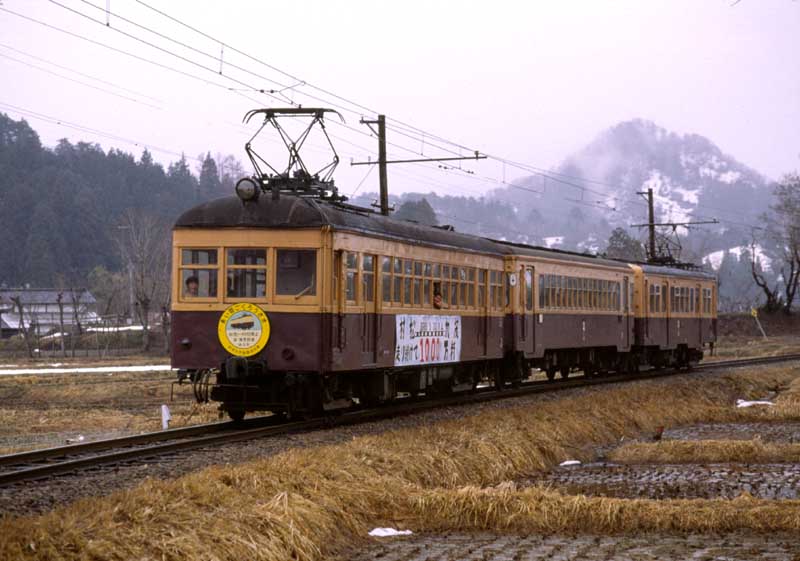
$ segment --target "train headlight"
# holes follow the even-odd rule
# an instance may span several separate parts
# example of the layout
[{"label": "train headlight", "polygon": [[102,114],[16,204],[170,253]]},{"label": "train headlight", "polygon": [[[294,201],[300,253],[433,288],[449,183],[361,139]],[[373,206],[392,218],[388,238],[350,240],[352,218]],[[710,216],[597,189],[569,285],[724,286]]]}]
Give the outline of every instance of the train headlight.
[{"label": "train headlight", "polygon": [[235,192],[240,199],[245,202],[254,201],[258,198],[259,192],[259,186],[252,178],[246,177],[238,181],[235,187]]}]

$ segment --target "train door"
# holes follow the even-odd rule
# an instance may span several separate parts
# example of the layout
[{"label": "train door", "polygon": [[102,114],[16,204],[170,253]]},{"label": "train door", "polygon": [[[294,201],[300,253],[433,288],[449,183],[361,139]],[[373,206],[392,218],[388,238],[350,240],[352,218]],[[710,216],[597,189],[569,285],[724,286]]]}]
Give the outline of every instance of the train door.
[{"label": "train door", "polygon": [[629,277],[625,276],[623,279],[623,299],[624,323],[625,337],[624,335],[625,347],[626,349],[630,348],[631,315],[630,312],[631,303],[629,283]]},{"label": "train door", "polygon": [[664,347],[669,349],[671,337],[670,335],[671,327],[671,320],[673,301],[673,297],[671,284],[665,281],[662,285],[663,296],[665,301],[663,321],[664,337]]},{"label": "train door", "polygon": [[489,305],[488,298],[487,271],[484,269],[478,269],[477,274],[477,292],[478,306],[480,314],[478,321],[477,338],[478,348],[481,356],[487,356],[488,352]]},{"label": "train door", "polygon": [[697,340],[696,338],[697,348],[703,349],[703,334],[702,309],[701,286],[698,282],[695,287],[695,290],[693,306],[693,318],[692,322],[693,326],[696,326],[697,334]]},{"label": "train door", "polygon": [[652,306],[654,299],[652,295],[653,287],[652,289],[649,280],[644,280],[644,294],[642,300],[642,305],[643,315],[642,313],[644,328],[644,336],[645,342],[649,342],[650,332],[650,319],[652,311]]},{"label": "train door", "polygon": [[361,297],[363,303],[362,324],[362,364],[373,364],[377,362],[377,330],[379,318],[377,316],[376,296],[377,292],[376,285],[377,276],[376,271],[377,257],[370,254],[362,254]]},{"label": "train door", "polygon": [[525,353],[532,353],[535,351],[534,342],[535,324],[534,303],[534,293],[533,284],[535,276],[534,266],[525,266],[522,271],[521,285],[520,289],[523,294],[523,309],[521,314],[522,330],[522,348]]}]

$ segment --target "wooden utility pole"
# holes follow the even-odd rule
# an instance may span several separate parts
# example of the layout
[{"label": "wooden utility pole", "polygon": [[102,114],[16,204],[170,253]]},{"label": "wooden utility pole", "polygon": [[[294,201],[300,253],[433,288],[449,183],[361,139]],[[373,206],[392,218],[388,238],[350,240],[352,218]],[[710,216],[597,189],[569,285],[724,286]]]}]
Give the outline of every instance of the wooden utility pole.
[{"label": "wooden utility pole", "polygon": [[378,126],[379,148],[379,159],[378,157],[379,173],[380,203],[380,211],[383,216],[388,216],[389,212],[388,191],[387,159],[386,154],[386,138],[385,115],[379,115],[377,122]]},{"label": "wooden utility pole", "polygon": [[[655,223],[654,198],[652,187],[645,192],[637,192],[638,195],[646,196],[648,205],[648,223],[644,224],[636,224],[631,226],[639,228],[648,227],[648,246],[649,252],[648,259],[648,263],[655,264],[671,264],[677,266],[682,265],[669,253],[671,253],[667,247],[667,254],[661,255],[657,253],[656,234],[656,227],[670,227],[677,240],[676,231],[678,227],[687,227],[692,225],[715,224],[719,223],[717,219],[706,221],[694,221],[678,223],[677,222]],[[674,244],[680,253],[680,242],[676,241]]]},{"label": "wooden utility pole", "polygon": [[649,224],[649,240],[650,254],[653,259],[656,255],[655,228],[655,222],[653,189],[648,187],[647,193],[648,200]]},{"label": "wooden utility pole", "polygon": [[[387,160],[386,151],[386,134],[385,115],[378,115],[377,120],[369,120],[361,119],[361,124],[366,124],[375,132],[371,125],[377,125],[378,147],[379,185],[380,195],[379,206],[381,215],[389,216],[388,187]],[[377,162],[368,162],[366,163],[355,163],[351,165],[375,164]]]},{"label": "wooden utility pole", "polygon": [[[360,124],[366,124],[378,137],[378,161],[356,162],[351,162],[351,166],[364,165],[373,165],[377,164],[379,167],[379,177],[380,199],[379,203],[380,213],[385,216],[388,216],[390,211],[388,199],[388,183],[387,164],[424,162],[486,159],[487,156],[480,155],[478,151],[475,151],[474,156],[464,157],[425,158],[397,160],[387,161],[386,146],[386,120],[385,115],[378,115],[377,120],[369,120],[361,119]],[[377,132],[372,127],[372,125],[377,125]]]}]

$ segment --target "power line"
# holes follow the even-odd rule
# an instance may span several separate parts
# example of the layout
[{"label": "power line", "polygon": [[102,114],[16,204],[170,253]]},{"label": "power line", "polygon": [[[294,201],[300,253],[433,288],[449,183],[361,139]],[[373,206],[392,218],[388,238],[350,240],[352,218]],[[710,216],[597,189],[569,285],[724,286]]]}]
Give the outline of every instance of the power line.
[{"label": "power line", "polygon": [[0,53],[0,57],[2,57],[48,74],[97,90],[113,96],[156,109],[161,109],[159,107],[113,91],[97,86],[66,76],[39,66],[2,53]]},{"label": "power line", "polygon": [[5,44],[0,43],[0,47],[13,51],[17,53],[50,65],[61,69],[104,84],[121,90],[137,96],[149,99],[160,104],[161,100],[142,93],[99,78],[56,63],[52,61],[32,54]]},{"label": "power line", "polygon": [[[152,151],[156,151],[184,158],[185,154],[150,144],[117,135],[113,133],[90,127],[34,111],[4,102],[0,101],[0,105],[22,114],[57,125],[92,134],[98,136],[134,145],[138,147],[142,147]],[[202,158],[190,157],[186,159],[202,162]]]}]

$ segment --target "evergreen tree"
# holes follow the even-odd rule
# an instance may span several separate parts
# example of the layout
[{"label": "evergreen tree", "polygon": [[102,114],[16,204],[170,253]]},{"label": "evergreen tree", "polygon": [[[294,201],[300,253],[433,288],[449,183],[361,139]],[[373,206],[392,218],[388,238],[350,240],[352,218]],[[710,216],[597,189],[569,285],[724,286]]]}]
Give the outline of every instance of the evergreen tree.
[{"label": "evergreen tree", "polygon": [[203,200],[214,198],[219,196],[221,192],[221,183],[217,166],[215,161],[211,156],[209,152],[202,161],[199,179],[199,188],[200,196]]},{"label": "evergreen tree", "polygon": [[641,262],[645,261],[645,253],[643,245],[637,240],[631,236],[623,228],[619,227],[612,231],[605,253],[607,257],[614,259],[619,259],[628,261]]},{"label": "evergreen tree", "polygon": [[407,201],[402,204],[398,210],[394,213],[393,217],[397,219],[413,221],[423,224],[430,225],[438,225],[436,213],[426,199],[423,198],[418,201]]}]

